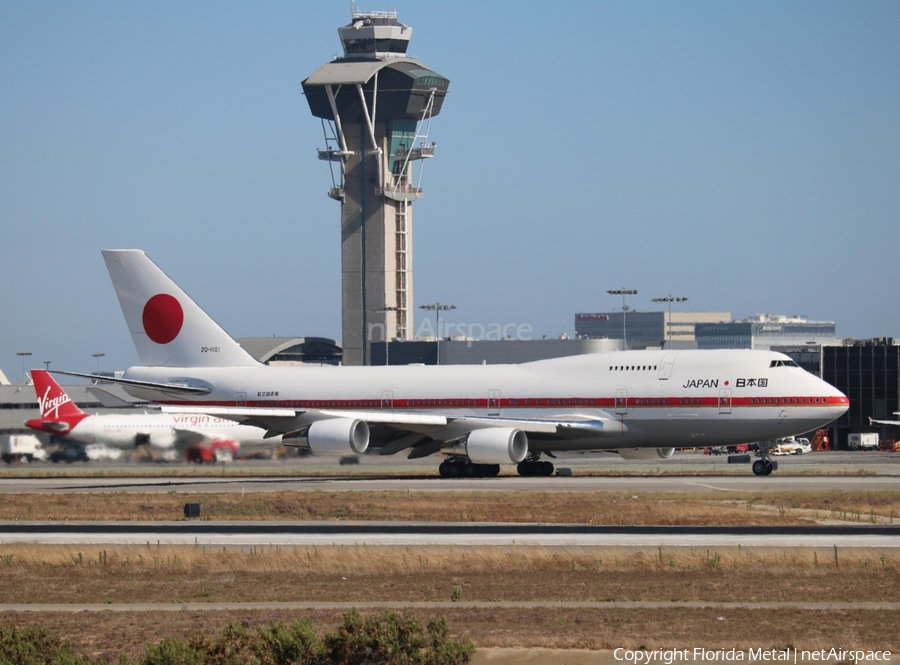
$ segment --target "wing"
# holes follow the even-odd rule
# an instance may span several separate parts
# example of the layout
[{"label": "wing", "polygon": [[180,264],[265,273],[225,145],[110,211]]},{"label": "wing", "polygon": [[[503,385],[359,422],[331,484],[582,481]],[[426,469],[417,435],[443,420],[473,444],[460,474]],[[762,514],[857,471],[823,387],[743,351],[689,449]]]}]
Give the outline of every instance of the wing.
[{"label": "wing", "polygon": [[884,420],[874,419],[870,417],[869,420],[871,426],[876,424],[888,426],[900,426],[900,421],[894,420]]},{"label": "wing", "polygon": [[361,421],[367,425],[370,435],[369,440],[373,448],[378,448],[381,454],[394,454],[411,448],[410,458],[423,457],[447,448],[449,444],[466,439],[473,432],[486,430],[479,437],[496,433],[498,442],[501,432],[521,431],[532,441],[540,441],[543,449],[552,449],[554,442],[564,442],[576,439],[597,439],[600,448],[602,439],[614,435],[620,437],[627,428],[617,419],[572,414],[564,417],[544,418],[519,418],[411,413],[405,412],[348,410],[299,410],[279,408],[163,406],[161,411],[169,413],[200,413],[222,417],[241,423],[265,428],[267,437],[282,435],[286,438],[307,438],[317,422],[343,420],[349,424]]}]

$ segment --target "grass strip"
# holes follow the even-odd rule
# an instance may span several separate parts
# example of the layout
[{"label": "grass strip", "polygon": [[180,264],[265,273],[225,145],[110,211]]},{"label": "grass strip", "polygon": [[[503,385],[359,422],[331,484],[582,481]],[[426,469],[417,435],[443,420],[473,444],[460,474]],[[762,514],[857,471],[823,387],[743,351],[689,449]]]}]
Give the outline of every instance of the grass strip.
[{"label": "grass strip", "polygon": [[368,546],[223,548],[200,546],[147,546],[137,547],[30,545],[0,545],[0,597],[6,603],[101,603],[354,602],[539,601],[572,602],[644,601],[657,602],[726,602],[802,600],[806,602],[893,602],[900,587],[900,550],[869,548],[759,548],[613,547],[400,547]]},{"label": "grass strip", "polygon": [[531,522],[618,525],[797,525],[825,521],[880,524],[891,524],[900,519],[900,491],[866,492],[834,491],[748,492],[561,492],[507,491],[499,501],[497,492],[387,491],[303,491],[182,493],[173,491],[164,493],[118,492],[21,493],[0,504],[0,520],[56,521],[75,520],[144,520],[151,521],[183,519],[184,503],[200,503],[202,520],[395,520],[472,522]]}]

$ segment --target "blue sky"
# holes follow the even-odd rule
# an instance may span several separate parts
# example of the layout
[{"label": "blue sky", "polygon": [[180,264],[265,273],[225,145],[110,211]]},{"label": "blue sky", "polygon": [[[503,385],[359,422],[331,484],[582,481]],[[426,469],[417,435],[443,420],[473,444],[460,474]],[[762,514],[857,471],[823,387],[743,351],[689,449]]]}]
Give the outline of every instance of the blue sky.
[{"label": "blue sky", "polygon": [[[443,2],[419,0],[358,8],[395,11],[414,31],[409,53],[451,80],[450,92],[430,131],[438,153],[424,168],[424,197],[415,204],[415,304],[439,301],[457,305],[441,322],[530,324],[536,336],[574,332],[574,313],[621,307],[605,290],[624,286],[640,290],[628,303],[637,310],[656,310],[652,296],[688,295],[687,309],[729,311],[737,318],[769,312],[836,321],[839,337],[900,336],[900,309],[895,305],[900,189],[900,4],[892,1],[685,2]],[[340,335],[340,205],[326,196],[331,176],[314,151],[324,146],[321,125],[309,112],[299,83],[340,51],[336,28],[349,22],[349,1],[35,2],[8,0],[0,4],[0,215],[4,237],[0,247],[0,366],[13,381],[22,373],[17,351],[31,351],[31,365],[83,371],[97,368],[93,353],[103,351],[102,369],[123,369],[137,361],[99,252],[103,248],[142,248],[233,336]]]}]

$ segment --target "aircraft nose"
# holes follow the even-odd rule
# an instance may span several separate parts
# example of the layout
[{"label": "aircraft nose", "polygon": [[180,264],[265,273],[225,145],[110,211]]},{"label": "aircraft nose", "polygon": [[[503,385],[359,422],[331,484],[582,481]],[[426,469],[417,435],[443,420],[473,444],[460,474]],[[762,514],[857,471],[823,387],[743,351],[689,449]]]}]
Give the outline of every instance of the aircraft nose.
[{"label": "aircraft nose", "polygon": [[850,405],[847,396],[841,395],[838,397],[834,397],[828,398],[828,406],[833,418],[838,418],[848,411]]},{"label": "aircraft nose", "polygon": [[838,418],[848,411],[850,405],[849,398],[841,392],[829,384],[826,384],[829,389],[824,398],[826,402],[826,412],[830,418],[830,420],[834,420]]}]

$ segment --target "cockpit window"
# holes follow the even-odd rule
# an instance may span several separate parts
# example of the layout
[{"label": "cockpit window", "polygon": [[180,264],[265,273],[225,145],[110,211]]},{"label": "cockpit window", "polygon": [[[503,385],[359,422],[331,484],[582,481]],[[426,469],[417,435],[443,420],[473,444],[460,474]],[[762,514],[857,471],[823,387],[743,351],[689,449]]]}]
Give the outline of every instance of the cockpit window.
[{"label": "cockpit window", "polygon": [[792,360],[788,359],[778,359],[770,361],[770,367],[800,367],[797,363]]}]

